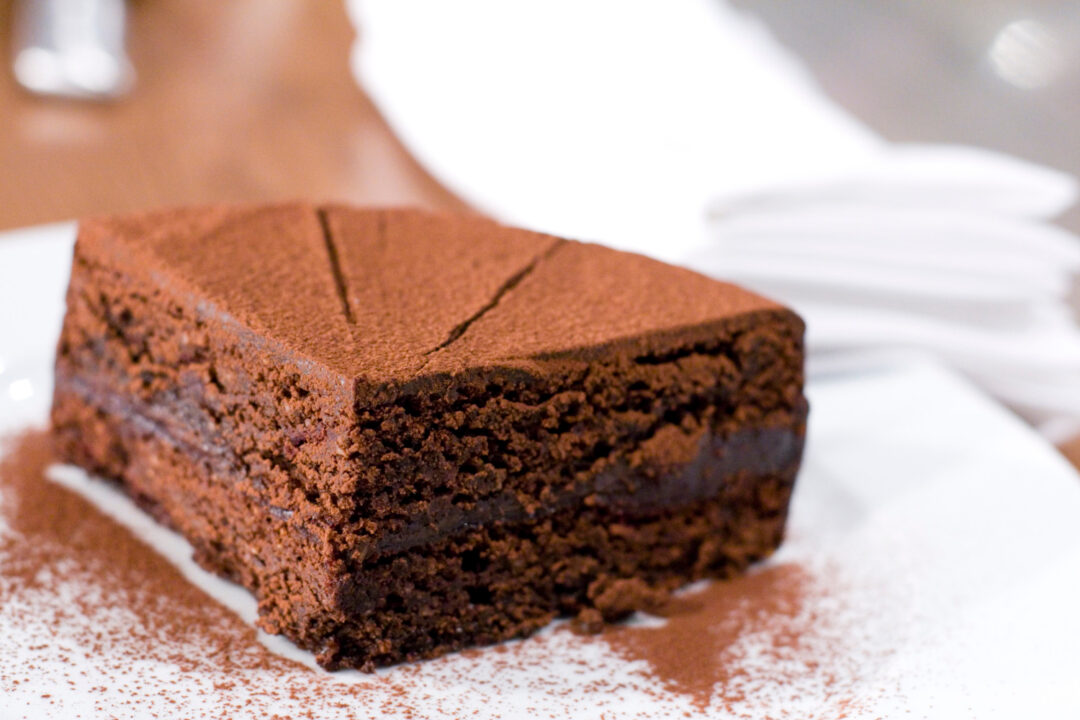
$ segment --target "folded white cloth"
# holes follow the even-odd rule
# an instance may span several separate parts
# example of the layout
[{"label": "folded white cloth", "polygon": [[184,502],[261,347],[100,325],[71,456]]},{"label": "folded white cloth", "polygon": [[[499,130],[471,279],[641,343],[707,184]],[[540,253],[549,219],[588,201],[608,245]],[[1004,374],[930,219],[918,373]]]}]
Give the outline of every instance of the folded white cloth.
[{"label": "folded white cloth", "polygon": [[1076,200],[1077,183],[1064,174],[971,147],[890,145],[825,97],[795,58],[778,45],[759,22],[718,0],[618,0],[498,2],[494,0],[350,0],[350,11],[361,32],[353,55],[354,72],[407,146],[436,177],[477,207],[511,223],[642,252],[752,287],[791,304],[806,317],[813,368],[873,351],[925,350],[945,359],[1054,436],[1080,430],[1080,336],[1066,300],[1080,266],[1080,242],[1047,222]]}]

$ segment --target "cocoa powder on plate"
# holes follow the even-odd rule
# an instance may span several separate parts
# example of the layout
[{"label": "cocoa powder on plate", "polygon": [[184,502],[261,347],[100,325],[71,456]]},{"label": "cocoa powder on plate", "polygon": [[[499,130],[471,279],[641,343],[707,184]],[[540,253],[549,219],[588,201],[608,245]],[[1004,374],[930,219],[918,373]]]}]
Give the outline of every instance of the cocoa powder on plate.
[{"label": "cocoa powder on plate", "polygon": [[[340,682],[270,652],[259,642],[257,632],[185,579],[175,567],[82,497],[46,479],[45,471],[54,462],[48,432],[34,431],[3,443],[0,452],[0,552],[0,623],[42,628],[31,644],[24,639],[0,663],[0,694],[26,693],[48,679],[37,699],[63,709],[61,688],[102,697],[94,709],[105,715],[167,716],[207,697],[216,716],[347,717],[362,709],[401,717],[456,716],[478,709],[490,716],[500,708],[518,710],[521,697],[537,708],[566,705],[590,714],[580,695],[596,699],[596,714],[602,714],[610,699],[624,693],[641,693],[661,703],[712,711],[738,716],[785,716],[768,710],[791,692],[817,695],[835,717],[856,707],[850,691],[860,660],[836,640],[843,635],[819,601],[827,589],[821,579],[794,565],[777,565],[731,581],[711,583],[677,596],[657,611],[664,625],[629,623],[588,638],[557,632],[426,663],[403,666],[354,682]],[[175,671],[175,677],[141,676],[130,668],[147,660]],[[554,664],[574,664],[584,681],[560,680],[547,670]]]}]

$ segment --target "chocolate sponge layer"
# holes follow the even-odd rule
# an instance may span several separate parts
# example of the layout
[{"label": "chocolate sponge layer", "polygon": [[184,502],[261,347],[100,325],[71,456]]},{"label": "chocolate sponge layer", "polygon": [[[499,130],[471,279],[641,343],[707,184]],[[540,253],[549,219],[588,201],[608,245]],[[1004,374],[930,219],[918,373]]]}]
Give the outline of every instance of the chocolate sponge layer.
[{"label": "chocolate sponge layer", "polygon": [[596,611],[610,619],[639,607],[654,590],[667,590],[702,576],[728,576],[778,545],[805,433],[806,404],[802,394],[802,322],[789,311],[745,291],[637,256],[503,227],[475,217],[294,205],[186,210],[87,222],[80,231],[58,357],[53,421],[66,458],[118,482],[142,504],[190,539],[202,564],[249,587],[259,599],[262,626],[317,652],[326,667],[370,667],[526,634],[558,614]]}]

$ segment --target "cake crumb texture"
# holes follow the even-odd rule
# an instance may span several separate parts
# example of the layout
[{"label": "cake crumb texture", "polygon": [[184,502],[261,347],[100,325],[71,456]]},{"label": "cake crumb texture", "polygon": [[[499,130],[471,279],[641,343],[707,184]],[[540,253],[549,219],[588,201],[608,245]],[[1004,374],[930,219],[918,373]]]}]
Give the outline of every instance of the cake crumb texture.
[{"label": "cake crumb texture", "polygon": [[793,312],[747,291],[636,255],[502,226],[476,216],[295,204],[185,209],[87,221],[80,228],[57,359],[52,420],[60,456],[117,483],[140,505],[190,540],[202,565],[250,589],[259,601],[260,626],[315,652],[323,666],[365,669],[530,634],[562,614],[590,627],[657,604],[670,591],[697,578],[734,576],[779,545],[805,436],[802,322]]}]

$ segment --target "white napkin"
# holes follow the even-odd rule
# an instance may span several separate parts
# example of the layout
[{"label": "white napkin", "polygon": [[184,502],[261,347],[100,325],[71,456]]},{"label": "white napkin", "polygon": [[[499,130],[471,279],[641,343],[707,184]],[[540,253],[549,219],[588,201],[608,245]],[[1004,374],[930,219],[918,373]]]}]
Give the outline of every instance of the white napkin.
[{"label": "white napkin", "polygon": [[1046,222],[1074,202],[1078,187],[1070,176],[971,147],[890,145],[823,96],[796,59],[776,43],[759,21],[717,0],[619,0],[498,2],[494,0],[350,0],[349,8],[361,34],[353,54],[353,71],[406,145],[433,174],[476,207],[508,222],[642,252],[752,287],[793,305],[807,320],[812,367],[851,362],[852,355],[912,348],[937,354],[1054,436],[1080,430],[1080,335],[1065,302],[1080,262],[1077,238]]}]

